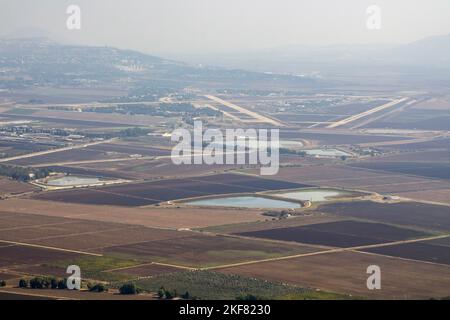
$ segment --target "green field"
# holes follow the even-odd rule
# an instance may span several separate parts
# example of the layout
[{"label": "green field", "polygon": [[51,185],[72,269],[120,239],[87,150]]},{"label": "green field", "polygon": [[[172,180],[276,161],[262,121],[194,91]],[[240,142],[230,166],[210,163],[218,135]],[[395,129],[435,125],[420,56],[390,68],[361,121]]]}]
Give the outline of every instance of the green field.
[{"label": "green field", "polygon": [[172,291],[176,290],[180,295],[189,292],[190,296],[196,299],[219,299],[219,300],[244,298],[250,295],[259,299],[297,299],[301,300],[306,299],[348,299],[348,296],[306,288],[299,287],[252,278],[248,278],[237,275],[206,271],[186,271],[161,275],[150,278],[137,281],[136,285],[145,291],[156,292],[162,287],[168,290]]}]

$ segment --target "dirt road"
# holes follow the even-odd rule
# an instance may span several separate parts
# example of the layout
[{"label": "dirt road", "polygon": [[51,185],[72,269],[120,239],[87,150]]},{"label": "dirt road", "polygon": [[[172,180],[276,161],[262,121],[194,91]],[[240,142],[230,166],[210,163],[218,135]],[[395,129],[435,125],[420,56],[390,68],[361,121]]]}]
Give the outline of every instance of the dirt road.
[{"label": "dirt road", "polygon": [[23,159],[39,156],[44,155],[60,152],[72,150],[76,149],[80,149],[100,144],[112,142],[118,138],[111,138],[113,139],[99,141],[77,145],[72,146],[49,150],[36,152],[17,156],[5,158],[0,159],[0,163],[5,162]]},{"label": "dirt road", "polygon": [[[440,239],[450,237],[450,235],[440,235],[431,237],[415,239],[398,241],[393,242],[370,245],[359,246],[344,248],[338,248],[321,251],[300,254],[259,260],[249,261],[224,265],[205,268],[202,268],[202,270],[209,270],[240,266],[259,263],[264,262],[287,260],[296,258],[312,256],[333,253],[348,251],[354,251],[367,249],[388,246],[402,244],[419,242]],[[430,261],[426,263],[431,263]]]},{"label": "dirt road", "polygon": [[46,249],[58,251],[74,253],[85,255],[96,256],[100,256],[98,257],[104,256],[101,254],[93,253],[82,251],[66,249],[55,247],[41,245],[25,243],[21,242],[10,241],[4,240],[0,240],[1,243],[5,243],[15,245],[32,247]]}]

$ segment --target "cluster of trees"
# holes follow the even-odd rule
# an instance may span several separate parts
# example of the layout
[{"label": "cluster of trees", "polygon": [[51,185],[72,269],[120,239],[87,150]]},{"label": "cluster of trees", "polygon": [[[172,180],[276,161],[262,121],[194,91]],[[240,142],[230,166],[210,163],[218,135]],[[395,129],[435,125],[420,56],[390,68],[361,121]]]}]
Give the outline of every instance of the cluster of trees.
[{"label": "cluster of trees", "polygon": [[192,297],[188,291],[181,295],[178,294],[177,290],[167,290],[163,287],[161,287],[158,291],[157,293],[159,298],[162,299],[167,299],[169,300],[174,298],[179,297],[183,299],[194,299],[196,298]]},{"label": "cluster of trees", "polygon": [[67,287],[66,282],[67,284],[67,279],[59,279],[52,277],[34,277],[28,281],[25,279],[20,279],[19,282],[18,286],[21,288],[42,289],[66,289]]},{"label": "cluster of trees", "polygon": [[258,296],[251,294],[245,294],[247,295],[243,295],[236,297],[236,300],[247,300],[251,301],[258,300],[265,300],[266,298]]},{"label": "cluster of trees", "polygon": [[302,157],[304,157],[308,154],[304,151],[299,151],[287,148],[279,148],[279,152],[280,154],[289,155],[298,155]]},{"label": "cluster of trees", "polygon": [[129,128],[121,130],[116,132],[104,133],[83,133],[83,135],[89,138],[96,138],[109,139],[117,137],[119,138],[134,137],[143,136],[153,131],[150,129],[146,129],[138,127],[132,127],[134,128]]},{"label": "cluster of trees", "polygon": [[209,108],[196,108],[190,103],[163,103],[153,106],[137,103],[135,104],[120,104],[116,106],[106,107],[92,107],[83,109],[84,112],[109,113],[114,113],[134,115],[140,115],[161,116],[166,117],[176,115],[188,115],[192,117],[205,116],[217,116],[223,113],[219,111],[213,110]]},{"label": "cluster of trees", "polygon": [[[20,133],[45,133],[58,136],[63,136],[76,135],[83,136],[89,138],[99,138],[108,139],[116,137],[120,138],[125,137],[132,137],[143,136],[153,131],[149,129],[145,129],[138,127],[129,128],[118,131],[106,133],[92,133],[80,132],[72,130],[58,129],[37,129],[30,127],[9,127],[7,128],[0,128],[0,131],[4,131]],[[49,148],[44,147],[42,148],[36,148],[36,152],[37,151],[45,150]],[[4,156],[8,155],[5,152]]]},{"label": "cluster of trees", "polygon": [[[20,279],[18,284],[19,288],[43,289],[67,289],[67,278],[60,279],[53,277],[35,277],[28,280],[24,279]],[[94,284],[89,282],[87,286],[90,292],[104,292],[108,290],[104,284],[100,283]]]},{"label": "cluster of trees", "polygon": [[[182,89],[182,87],[176,88],[179,86],[172,83],[168,84],[164,84],[164,81],[157,81],[147,80],[144,82],[140,82],[138,86],[130,88],[128,96],[122,96],[105,100],[105,102],[128,102],[151,101],[158,101],[160,98],[175,94],[181,98],[186,97],[184,98],[188,99],[189,95],[185,93],[178,92],[174,89]],[[193,98],[193,95],[190,96]]]},{"label": "cluster of trees", "polygon": [[108,291],[108,289],[104,284],[100,283],[95,284],[89,283],[88,283],[87,287],[90,292],[103,292]]},{"label": "cluster of trees", "polygon": [[12,126],[10,127],[2,127],[1,126],[0,131],[5,132],[20,134],[31,134],[29,133],[36,134],[43,134],[41,133],[59,136],[67,136],[71,134],[72,134],[72,132],[64,129],[54,128],[44,129],[46,128],[35,128],[28,126]]},{"label": "cluster of trees", "polygon": [[281,211],[267,211],[263,213],[263,215],[280,219],[286,219],[291,213],[289,211],[283,210]]},{"label": "cluster of trees", "polygon": [[47,177],[52,170],[45,168],[32,168],[17,166],[6,165],[0,164],[0,176],[6,176],[19,181],[28,181],[31,179],[39,179]]},{"label": "cluster of trees", "polygon": [[140,293],[142,290],[136,286],[136,284],[132,282],[128,283],[126,283],[119,287],[119,293],[125,295],[136,294]]}]

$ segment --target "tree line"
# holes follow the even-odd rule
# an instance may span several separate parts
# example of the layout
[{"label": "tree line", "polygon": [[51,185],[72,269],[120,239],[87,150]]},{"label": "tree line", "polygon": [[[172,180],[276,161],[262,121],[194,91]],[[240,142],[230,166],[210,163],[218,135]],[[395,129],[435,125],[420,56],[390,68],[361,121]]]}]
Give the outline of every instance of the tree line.
[{"label": "tree line", "polygon": [[34,179],[41,179],[46,177],[50,174],[51,170],[46,168],[33,168],[17,166],[8,165],[0,164],[0,176],[6,176],[19,181],[28,181]]}]

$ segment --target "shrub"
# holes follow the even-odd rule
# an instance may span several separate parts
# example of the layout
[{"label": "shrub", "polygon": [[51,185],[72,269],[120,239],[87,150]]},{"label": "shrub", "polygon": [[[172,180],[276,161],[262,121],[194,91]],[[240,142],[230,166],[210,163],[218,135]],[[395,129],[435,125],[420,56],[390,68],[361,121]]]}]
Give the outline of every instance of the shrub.
[{"label": "shrub", "polygon": [[88,284],[88,288],[90,292],[103,292],[107,290],[107,289],[104,284],[100,283],[93,285],[92,284]]},{"label": "shrub", "polygon": [[28,286],[28,281],[24,279],[20,279],[19,282],[19,288],[27,288]]},{"label": "shrub", "polygon": [[125,283],[127,284],[123,284],[119,289],[120,294],[137,294],[141,291],[136,287],[135,283]]},{"label": "shrub", "polygon": [[42,289],[43,287],[43,282],[41,278],[36,277],[31,279],[30,280],[29,282],[30,288],[35,289]]},{"label": "shrub", "polygon": [[263,299],[259,297],[251,294],[246,294],[248,295],[239,296],[235,299],[240,300],[251,300],[249,301],[257,300],[261,300]]},{"label": "shrub", "polygon": [[57,284],[57,288],[60,289],[66,289],[67,287],[67,279],[61,279],[63,280],[59,280]]},{"label": "shrub", "polygon": [[165,291],[165,298],[168,299],[172,299],[174,298],[174,294],[173,293],[169,291]]},{"label": "shrub", "polygon": [[0,280],[0,287],[5,287],[6,286],[6,282],[4,280]]},{"label": "shrub", "polygon": [[158,290],[157,294],[160,299],[163,299],[165,296],[165,291],[164,287],[162,287]]},{"label": "shrub", "polygon": [[49,280],[46,278],[39,277],[35,277],[35,278],[30,279],[29,286],[30,284],[30,288],[35,289],[40,289],[49,288],[50,284]]},{"label": "shrub", "polygon": [[56,289],[58,286],[58,280],[55,278],[51,278],[50,283],[51,290],[52,289]]}]

